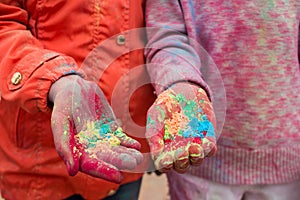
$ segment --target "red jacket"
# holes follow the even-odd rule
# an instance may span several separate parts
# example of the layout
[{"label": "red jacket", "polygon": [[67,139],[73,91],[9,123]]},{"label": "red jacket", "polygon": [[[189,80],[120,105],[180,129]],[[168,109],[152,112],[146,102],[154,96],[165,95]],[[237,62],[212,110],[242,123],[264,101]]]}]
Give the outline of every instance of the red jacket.
[{"label": "red jacket", "polygon": [[[79,0],[68,1],[64,0],[2,0],[0,4],[0,86],[1,92],[0,115],[0,185],[2,196],[7,199],[62,199],[76,193],[82,195],[87,199],[99,199],[105,197],[112,189],[116,190],[120,186],[115,184],[80,173],[73,177],[68,176],[65,165],[55,150],[50,125],[51,110],[47,103],[47,94],[52,83],[65,74],[74,73],[85,63],[84,68],[88,78],[99,81],[100,86],[110,102],[114,94],[118,101],[112,103],[117,118],[121,119],[124,130],[129,134],[134,133],[136,137],[144,133],[143,128],[135,129],[134,125],[145,126],[146,112],[154,99],[152,86],[148,85],[140,87],[141,83],[150,82],[144,67],[141,67],[144,62],[142,49],[129,52],[131,46],[143,46],[143,41],[141,35],[121,32],[143,26],[143,0],[126,1],[122,0],[97,0],[93,1]],[[141,173],[126,174],[123,183],[136,180],[141,177]],[[97,50],[93,53],[93,58],[85,62],[85,59],[96,46]],[[144,152],[148,152],[146,142],[142,141]],[[108,68],[102,63],[111,61]],[[113,58],[121,52],[122,56],[115,59]],[[99,48],[97,46],[102,45],[104,40],[108,43]],[[108,42],[106,39],[116,35]],[[125,103],[129,102],[129,106]]]}]

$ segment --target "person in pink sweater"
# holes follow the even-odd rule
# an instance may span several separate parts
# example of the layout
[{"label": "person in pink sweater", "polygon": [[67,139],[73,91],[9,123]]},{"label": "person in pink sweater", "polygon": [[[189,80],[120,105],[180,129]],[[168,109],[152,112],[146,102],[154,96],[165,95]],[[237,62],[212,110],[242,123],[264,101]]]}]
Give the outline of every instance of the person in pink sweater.
[{"label": "person in pink sweater", "polygon": [[[200,166],[190,167],[187,173],[181,174],[174,172],[172,164],[166,169],[156,165],[160,171],[167,171],[171,198],[183,200],[191,199],[258,200],[264,199],[273,200],[295,200],[300,198],[300,88],[299,43],[300,0],[273,0],[263,1],[251,0],[247,1],[211,0],[204,1],[194,0],[147,0],[146,5],[146,26],[150,28],[147,34],[148,42],[145,53],[147,60],[149,73],[161,78],[160,83],[168,76],[168,72],[175,66],[177,71],[179,66],[184,70],[190,64],[202,71],[209,67],[205,61],[209,57],[214,61],[220,73],[226,92],[226,113],[225,124],[217,123],[216,135],[218,152],[212,157],[204,159]],[[192,82],[200,88],[204,88],[208,97],[212,100],[214,108],[221,105],[215,98],[219,94],[214,90],[210,90],[211,85],[205,82],[205,73],[195,75],[198,79]],[[154,32],[150,27],[158,29]],[[217,120],[219,114],[215,112]]]}]

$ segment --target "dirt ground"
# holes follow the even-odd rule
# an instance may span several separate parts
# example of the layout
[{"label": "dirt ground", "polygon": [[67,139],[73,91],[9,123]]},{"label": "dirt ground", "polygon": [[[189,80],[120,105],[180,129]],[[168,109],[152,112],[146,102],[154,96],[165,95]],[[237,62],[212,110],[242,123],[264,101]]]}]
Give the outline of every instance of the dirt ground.
[{"label": "dirt ground", "polygon": [[162,175],[158,176],[153,173],[151,175],[147,174],[144,175],[141,187],[140,195],[139,196],[139,200],[153,200],[151,199],[160,200],[170,200],[168,193],[168,187],[167,180],[165,175]]}]

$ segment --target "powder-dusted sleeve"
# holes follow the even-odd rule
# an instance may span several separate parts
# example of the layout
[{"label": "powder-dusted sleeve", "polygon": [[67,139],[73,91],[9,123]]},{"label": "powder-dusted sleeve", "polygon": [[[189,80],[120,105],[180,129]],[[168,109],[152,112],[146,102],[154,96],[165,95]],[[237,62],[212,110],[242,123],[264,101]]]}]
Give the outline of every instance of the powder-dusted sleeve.
[{"label": "powder-dusted sleeve", "polygon": [[201,64],[199,57],[196,52],[190,44],[190,38],[188,38],[182,11],[179,2],[176,0],[148,0],[146,3],[146,16],[147,36],[148,40],[145,51],[145,54],[147,62],[147,68],[151,78],[151,80],[158,94],[160,93],[174,83],[181,81],[187,81],[195,83],[201,86],[209,95],[209,89],[207,85],[203,80],[200,70]]},{"label": "powder-dusted sleeve", "polygon": [[28,14],[25,9],[23,9],[22,1],[4,0],[0,3],[0,59],[0,84],[1,98],[18,105],[25,110],[32,113],[38,111],[46,111],[50,108],[47,107],[47,95],[52,83],[65,74],[76,73],[78,68],[73,58],[45,49],[41,43],[35,38],[27,28],[28,26]]}]

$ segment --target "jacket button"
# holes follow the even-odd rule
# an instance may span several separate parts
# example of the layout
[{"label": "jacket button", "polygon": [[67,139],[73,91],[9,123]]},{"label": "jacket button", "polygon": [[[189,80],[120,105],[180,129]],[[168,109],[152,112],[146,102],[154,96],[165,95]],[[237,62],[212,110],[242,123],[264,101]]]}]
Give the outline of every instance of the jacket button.
[{"label": "jacket button", "polygon": [[18,85],[21,81],[22,80],[22,76],[20,72],[15,72],[12,77],[11,79],[11,83],[14,85]]},{"label": "jacket button", "polygon": [[116,192],[116,190],[112,189],[107,193],[107,196],[111,196],[115,194]]},{"label": "jacket button", "polygon": [[126,40],[125,36],[123,35],[118,35],[116,39],[117,44],[121,46],[125,44]]}]

